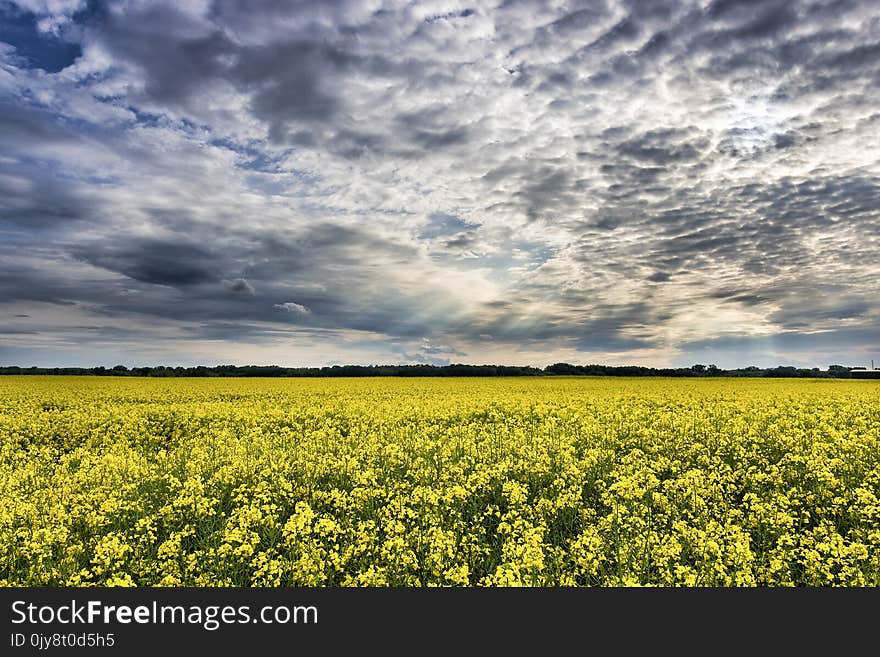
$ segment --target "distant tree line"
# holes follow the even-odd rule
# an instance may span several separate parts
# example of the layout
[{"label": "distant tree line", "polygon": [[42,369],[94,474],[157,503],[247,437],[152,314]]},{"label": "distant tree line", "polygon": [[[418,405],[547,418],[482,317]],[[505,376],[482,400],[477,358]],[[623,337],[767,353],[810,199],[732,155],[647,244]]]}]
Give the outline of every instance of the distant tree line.
[{"label": "distant tree line", "polygon": [[291,367],[250,365],[242,366],[229,365],[185,367],[155,366],[129,368],[121,364],[108,369],[102,366],[89,368],[56,368],[0,366],[0,375],[78,375],[168,377],[375,377],[380,376],[463,377],[551,376],[555,375],[649,377],[653,376],[676,377],[766,377],[796,378],[801,377],[832,378],[853,378],[851,368],[833,364],[826,370],[780,366],[772,368],[749,367],[727,370],[711,365],[696,364],[685,368],[658,368],[638,366],[578,365],[557,362],[542,369],[528,366],[480,365],[454,364],[441,366],[426,364],[402,365],[338,365],[322,367]]}]

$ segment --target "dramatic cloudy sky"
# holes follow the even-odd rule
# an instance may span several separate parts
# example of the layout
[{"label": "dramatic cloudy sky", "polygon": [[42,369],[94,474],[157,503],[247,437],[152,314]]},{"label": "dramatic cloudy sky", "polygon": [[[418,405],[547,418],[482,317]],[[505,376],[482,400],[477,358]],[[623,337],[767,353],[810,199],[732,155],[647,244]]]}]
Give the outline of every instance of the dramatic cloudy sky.
[{"label": "dramatic cloudy sky", "polygon": [[555,362],[664,365],[861,365],[880,358],[880,16],[876,0],[438,0],[430,2],[378,0],[126,0],[104,4],[77,0],[0,0],[0,364],[34,365],[277,363],[281,365],[424,362],[489,362],[543,366]]}]

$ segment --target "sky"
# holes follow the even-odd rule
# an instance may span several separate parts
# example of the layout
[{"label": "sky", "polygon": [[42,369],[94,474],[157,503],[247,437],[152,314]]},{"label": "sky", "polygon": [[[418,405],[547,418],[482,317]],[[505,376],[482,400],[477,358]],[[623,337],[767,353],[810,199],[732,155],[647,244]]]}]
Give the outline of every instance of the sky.
[{"label": "sky", "polygon": [[501,1],[269,0],[160,1],[0,0],[0,365],[32,366],[275,364],[285,366],[400,363],[605,364],[821,367],[880,363],[880,17],[875,0],[505,0]]}]

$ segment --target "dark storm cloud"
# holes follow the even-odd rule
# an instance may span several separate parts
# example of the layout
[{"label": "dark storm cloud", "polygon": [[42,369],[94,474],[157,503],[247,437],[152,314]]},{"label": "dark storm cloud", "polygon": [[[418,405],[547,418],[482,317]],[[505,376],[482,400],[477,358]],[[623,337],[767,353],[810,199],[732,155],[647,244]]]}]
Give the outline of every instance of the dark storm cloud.
[{"label": "dark storm cloud", "polygon": [[443,244],[447,249],[464,249],[476,246],[480,243],[476,232],[472,231],[457,234],[450,239],[444,241]]},{"label": "dark storm cloud", "polygon": [[14,262],[8,251],[4,249],[0,263],[0,297],[4,302],[29,301],[41,302],[61,306],[69,306],[75,304],[71,299],[80,298],[84,296],[82,289],[75,281],[67,280],[49,273],[40,268]]},{"label": "dark storm cloud", "polygon": [[[213,116],[205,111],[203,97],[217,86],[230,86],[248,97],[248,111],[267,125],[269,138],[277,144],[310,145],[323,134],[328,147],[341,156],[352,160],[381,147],[385,137],[345,126],[346,97],[345,86],[349,80],[360,77],[397,78],[419,75],[425,71],[378,51],[361,55],[357,50],[357,33],[321,22],[325,9],[332,18],[343,19],[344,8],[358,3],[341,3],[335,10],[308,3],[248,5],[247,10],[224,3],[214,3],[211,13],[212,21],[196,20],[182,7],[171,5],[146,5],[123,12],[110,9],[91,18],[92,35],[120,61],[136,69],[143,81],[143,101],[158,108],[168,107],[209,122]],[[466,140],[466,128],[458,127],[446,130],[414,129],[411,142],[422,148],[447,146]],[[253,29],[260,31],[272,25],[261,23],[274,17],[293,28],[260,44],[236,39],[243,26],[256,19]]]},{"label": "dark storm cloud", "polygon": [[217,260],[210,252],[201,246],[173,241],[156,240],[150,239],[115,247],[100,245],[84,246],[73,250],[73,254],[78,258],[98,267],[119,273],[141,282],[176,287],[208,282],[216,279],[218,273],[215,269]]},{"label": "dark storm cloud", "polygon": [[0,141],[3,145],[3,152],[0,158],[0,226],[5,224],[24,229],[20,235],[49,229],[64,230],[72,222],[93,216],[100,211],[100,203],[90,197],[92,188],[111,180],[115,173],[108,171],[97,176],[91,172],[80,175],[67,167],[66,160],[94,150],[94,143],[88,135],[89,129],[77,120],[65,120],[26,98],[16,99],[0,99]]},{"label": "dark storm cloud", "polygon": [[93,28],[99,30],[102,44],[123,61],[143,72],[144,96],[156,105],[176,107],[198,116],[202,96],[211,85],[224,81],[251,95],[250,110],[258,117],[268,121],[274,138],[280,142],[288,139],[288,122],[298,119],[325,122],[332,118],[337,109],[338,101],[326,79],[333,71],[348,66],[349,56],[319,42],[299,41],[261,46],[242,46],[226,35],[219,26],[204,27],[174,6],[146,6],[135,14],[106,12]]},{"label": "dark storm cloud", "polygon": [[38,335],[37,331],[10,329],[0,327],[0,335]]},{"label": "dark storm cloud", "polygon": [[52,174],[47,175],[46,166],[37,163],[17,161],[9,164],[0,161],[0,228],[5,224],[24,229],[24,236],[42,230],[58,228],[89,215],[90,211],[88,201],[82,198],[69,183],[60,182]]},{"label": "dark storm cloud", "polygon": [[655,307],[648,303],[640,301],[624,305],[616,303],[595,307],[591,313],[589,318],[582,326],[575,343],[581,351],[623,351],[653,346],[654,338],[651,329],[669,318],[664,309]]},{"label": "dark storm cloud", "polygon": [[63,122],[41,108],[30,105],[5,100],[0,102],[0,135],[7,146],[16,146],[20,149],[37,144],[73,142],[78,141],[77,135],[68,128],[63,127]]},{"label": "dark storm cloud", "polygon": [[687,130],[675,129],[662,129],[649,131],[635,138],[629,139],[617,145],[617,151],[622,156],[659,165],[667,166],[680,162],[691,162],[700,158],[701,154],[709,145],[709,141],[705,139],[699,139],[693,142],[687,140]]},{"label": "dark storm cloud", "polygon": [[[399,335],[420,337],[430,331],[434,312],[417,290],[405,291],[393,282],[379,283],[384,268],[405,265],[416,253],[411,247],[355,229],[329,224],[318,224],[288,238],[250,233],[228,236],[223,244],[205,234],[203,244],[216,243],[214,248],[178,239],[126,239],[122,245],[83,244],[69,250],[75,261],[125,277],[119,280],[92,273],[83,273],[84,279],[66,281],[49,273],[19,267],[0,272],[0,295],[6,300],[70,303],[71,297],[85,304],[101,315],[118,318],[130,314],[173,320],[202,322],[202,328],[191,328],[190,335],[216,339],[218,326],[237,326],[240,321],[271,322],[329,329],[344,328],[368,331],[391,331]],[[270,326],[250,324],[246,335],[277,334]]]},{"label": "dark storm cloud", "polygon": [[669,361],[681,353],[763,348],[778,334],[777,346],[827,354],[830,339],[794,336],[833,335],[852,348],[867,349],[878,324],[874,254],[880,246],[880,172],[876,89],[880,80],[880,23],[868,1],[619,0],[603,2],[375,3],[359,0],[309,1],[81,3],[72,1],[7,6],[0,86],[0,232],[0,300],[31,316],[15,335],[53,333],[32,305],[97,317],[105,332],[83,329],[65,334],[68,341],[135,340],[129,321],[178,327],[182,339],[282,343],[286,331],[304,341],[343,340],[345,331],[371,335],[352,349],[385,341],[385,353],[417,363],[473,359],[491,335],[494,353],[617,354]]},{"label": "dark storm cloud", "polygon": [[571,195],[572,187],[568,172],[564,169],[547,167],[538,171],[531,172],[529,176],[530,182],[523,181],[523,187],[513,195],[520,199],[524,207],[526,216],[530,219],[535,219],[566,210],[575,203]]},{"label": "dark storm cloud", "polygon": [[227,290],[231,292],[240,293],[255,294],[255,289],[247,280],[240,278],[232,280],[224,280],[223,283]]},{"label": "dark storm cloud", "polygon": [[332,153],[348,160],[356,160],[372,154],[381,154],[385,149],[385,138],[381,135],[347,129],[342,129],[335,133],[327,142],[326,146]]},{"label": "dark storm cloud", "polygon": [[417,145],[425,149],[437,149],[468,142],[468,130],[464,127],[458,127],[446,130],[430,130],[418,129],[413,131],[412,136],[412,141]]}]

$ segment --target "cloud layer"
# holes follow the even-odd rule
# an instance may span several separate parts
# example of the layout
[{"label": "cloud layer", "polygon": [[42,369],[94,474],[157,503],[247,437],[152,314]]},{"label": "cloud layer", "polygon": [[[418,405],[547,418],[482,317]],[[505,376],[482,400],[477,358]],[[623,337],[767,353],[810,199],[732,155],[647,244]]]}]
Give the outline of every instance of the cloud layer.
[{"label": "cloud layer", "polygon": [[28,0],[0,4],[0,310],[0,362],[8,364],[184,363],[479,362],[544,365],[558,360],[656,365],[716,362],[718,366],[864,364],[880,345],[880,312],[876,295],[880,231],[880,19],[871,1],[618,1],[389,2],[378,0],[159,2],[139,0],[109,3]]}]

